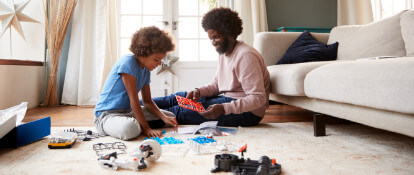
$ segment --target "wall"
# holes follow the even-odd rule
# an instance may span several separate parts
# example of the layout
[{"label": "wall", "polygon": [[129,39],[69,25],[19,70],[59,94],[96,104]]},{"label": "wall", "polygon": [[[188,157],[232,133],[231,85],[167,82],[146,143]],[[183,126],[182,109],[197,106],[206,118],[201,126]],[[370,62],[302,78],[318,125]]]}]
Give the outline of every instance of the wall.
[{"label": "wall", "polygon": [[23,102],[28,102],[28,108],[32,108],[38,106],[43,99],[46,92],[45,88],[45,71],[43,66],[29,66],[7,65],[0,65],[0,110],[2,110],[14,106]]},{"label": "wall", "polygon": [[266,8],[268,16],[268,22],[269,32],[280,27],[314,27],[331,28],[337,25],[337,0],[266,0]]},{"label": "wall", "polygon": [[[12,30],[8,29],[5,32],[0,38],[0,59],[16,59],[23,60],[44,61],[45,49],[45,33],[43,4],[42,0],[31,0],[22,11],[22,13],[41,23],[23,22],[21,20],[21,24],[25,39],[20,36],[12,26]],[[45,68],[44,66],[30,66],[8,65],[0,65],[0,110],[11,107],[25,101],[28,102],[28,107],[31,108],[38,106],[42,101],[46,93]],[[19,0],[15,0],[14,3],[17,4],[23,2]],[[1,0],[2,2],[6,2],[6,0]],[[4,26],[0,25],[0,29]]]},{"label": "wall", "polygon": [[[19,104],[24,101],[28,102],[28,108],[33,108],[39,106],[43,101],[45,97],[48,83],[48,75],[46,72],[46,66],[28,66],[6,65],[0,65],[0,110]],[[68,57],[70,30],[68,30],[66,38],[62,49],[61,58],[57,75],[57,91],[60,102],[63,85],[66,69],[66,65]],[[44,65],[50,66],[48,62]]]}]

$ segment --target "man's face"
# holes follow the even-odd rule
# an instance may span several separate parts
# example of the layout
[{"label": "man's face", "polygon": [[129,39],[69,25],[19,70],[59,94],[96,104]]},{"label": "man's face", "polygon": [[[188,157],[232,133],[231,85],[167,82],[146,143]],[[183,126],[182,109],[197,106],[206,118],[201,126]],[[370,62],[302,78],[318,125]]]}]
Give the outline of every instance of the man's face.
[{"label": "man's face", "polygon": [[221,54],[225,53],[229,46],[229,40],[225,35],[221,33],[216,30],[212,29],[211,29],[207,31],[208,35],[209,38],[212,44],[215,48],[218,53]]}]

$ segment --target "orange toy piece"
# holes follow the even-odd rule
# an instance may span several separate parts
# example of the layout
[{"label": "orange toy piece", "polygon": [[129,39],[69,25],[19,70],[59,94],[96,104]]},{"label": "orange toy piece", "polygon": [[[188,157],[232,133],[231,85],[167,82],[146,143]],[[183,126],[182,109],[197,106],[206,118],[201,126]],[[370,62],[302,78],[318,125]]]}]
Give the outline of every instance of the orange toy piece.
[{"label": "orange toy piece", "polygon": [[204,112],[205,110],[201,103],[194,100],[185,98],[177,95],[175,95],[175,96],[180,107],[181,107],[195,111],[200,112]]},{"label": "orange toy piece", "polygon": [[246,152],[247,148],[247,144],[246,144],[240,148],[239,151],[240,152]]}]

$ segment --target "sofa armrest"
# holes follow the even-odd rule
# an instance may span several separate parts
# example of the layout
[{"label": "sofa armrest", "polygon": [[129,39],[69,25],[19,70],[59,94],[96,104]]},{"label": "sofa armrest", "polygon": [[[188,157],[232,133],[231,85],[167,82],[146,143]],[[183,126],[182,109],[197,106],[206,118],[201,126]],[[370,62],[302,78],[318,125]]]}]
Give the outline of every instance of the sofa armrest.
[{"label": "sofa armrest", "polygon": [[[285,53],[292,43],[299,37],[302,32],[260,32],[255,35],[254,40],[253,46],[258,52],[262,54],[264,61],[267,66],[273,65],[277,63]],[[311,33],[313,37],[314,37],[319,41],[326,44],[329,37],[329,33]]]}]

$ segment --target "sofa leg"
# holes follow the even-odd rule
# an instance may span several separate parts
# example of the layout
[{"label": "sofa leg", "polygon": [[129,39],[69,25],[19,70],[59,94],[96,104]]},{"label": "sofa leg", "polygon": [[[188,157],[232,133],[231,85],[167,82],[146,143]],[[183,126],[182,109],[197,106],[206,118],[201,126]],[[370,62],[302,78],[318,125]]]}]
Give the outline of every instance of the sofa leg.
[{"label": "sofa leg", "polygon": [[338,118],[323,114],[317,113],[316,112],[313,116],[313,120],[314,134],[315,137],[324,136],[326,136],[326,125],[343,124],[352,124],[356,122],[349,121],[344,119]]},{"label": "sofa leg", "polygon": [[327,118],[322,114],[314,114],[313,117],[313,121],[314,135],[315,137],[324,136],[326,135],[326,125],[325,121],[326,122],[325,118]]}]

